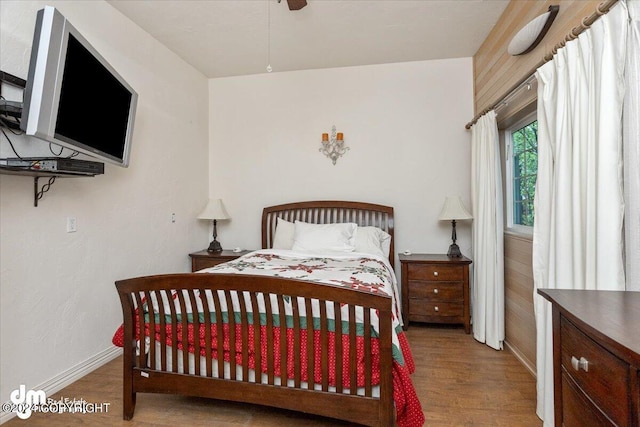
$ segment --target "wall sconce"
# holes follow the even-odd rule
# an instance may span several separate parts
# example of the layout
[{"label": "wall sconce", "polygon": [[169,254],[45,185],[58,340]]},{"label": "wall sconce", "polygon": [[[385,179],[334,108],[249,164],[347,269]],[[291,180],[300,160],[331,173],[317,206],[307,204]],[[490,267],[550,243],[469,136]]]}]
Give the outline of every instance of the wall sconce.
[{"label": "wall sconce", "polygon": [[559,11],[559,6],[555,5],[550,5],[547,12],[537,17],[525,25],[512,39],[508,47],[508,53],[513,56],[525,54],[533,50],[542,40],[551,26]]},{"label": "wall sconce", "polygon": [[332,128],[331,136],[329,139],[329,134],[325,133],[322,134],[322,139],[321,144],[319,151],[332,160],[333,165],[335,165],[338,158],[345,154],[350,148],[345,146],[344,143],[343,133],[336,133],[336,129],[335,124]]}]

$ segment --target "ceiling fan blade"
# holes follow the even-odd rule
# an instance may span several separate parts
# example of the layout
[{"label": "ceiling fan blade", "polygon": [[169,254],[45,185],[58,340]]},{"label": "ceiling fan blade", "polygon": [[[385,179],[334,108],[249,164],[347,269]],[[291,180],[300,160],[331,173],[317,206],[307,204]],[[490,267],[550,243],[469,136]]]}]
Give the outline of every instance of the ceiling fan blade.
[{"label": "ceiling fan blade", "polygon": [[299,10],[306,6],[308,1],[304,0],[287,0],[288,6],[290,10]]}]

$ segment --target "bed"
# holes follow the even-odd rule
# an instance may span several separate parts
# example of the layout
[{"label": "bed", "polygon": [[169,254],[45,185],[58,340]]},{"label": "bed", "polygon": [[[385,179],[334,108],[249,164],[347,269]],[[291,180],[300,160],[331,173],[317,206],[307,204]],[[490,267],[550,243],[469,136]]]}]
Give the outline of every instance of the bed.
[{"label": "bed", "polygon": [[[262,216],[262,250],[201,272],[140,277],[115,282],[122,306],[124,323],[114,337],[114,343],[124,347],[123,419],[130,420],[134,414],[137,393],[167,393],[252,403],[309,413],[372,426],[422,426],[424,418],[409,376],[413,369],[413,361],[402,330],[392,267],[394,263],[394,220],[392,207],[358,202],[317,201],[287,204],[264,208]],[[300,260],[300,246],[294,251],[282,248],[283,231],[294,226],[307,227],[321,239],[350,227],[364,237],[366,228],[386,237],[383,256],[348,254],[330,257],[322,253]],[[371,276],[381,276],[384,269],[390,271],[392,287],[367,283]],[[315,270],[329,279],[315,279],[311,273]],[[358,269],[357,274],[346,271],[346,263]],[[344,275],[344,280],[332,276],[331,269]],[[300,238],[295,240],[296,246],[304,240]]]}]

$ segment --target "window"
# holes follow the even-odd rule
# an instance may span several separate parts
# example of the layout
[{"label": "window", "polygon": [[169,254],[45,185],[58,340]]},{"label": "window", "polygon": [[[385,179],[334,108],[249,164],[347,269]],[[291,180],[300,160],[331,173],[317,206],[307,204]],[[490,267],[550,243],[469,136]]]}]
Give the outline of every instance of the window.
[{"label": "window", "polygon": [[534,221],[534,201],[538,162],[537,139],[538,123],[534,116],[530,116],[526,119],[507,131],[505,136],[506,146],[507,192],[506,200],[507,204],[507,226],[512,229],[531,233]]}]

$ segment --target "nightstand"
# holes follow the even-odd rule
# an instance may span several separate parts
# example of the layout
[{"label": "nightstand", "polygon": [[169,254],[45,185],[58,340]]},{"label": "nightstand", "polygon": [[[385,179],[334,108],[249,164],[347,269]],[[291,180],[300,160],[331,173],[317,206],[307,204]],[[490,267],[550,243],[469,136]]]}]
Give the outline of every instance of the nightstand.
[{"label": "nightstand", "polygon": [[250,252],[249,250],[244,250],[239,252],[235,252],[231,250],[224,250],[221,252],[211,253],[206,250],[201,251],[189,254],[192,261],[192,272],[194,272],[206,268],[212,267],[225,262],[233,260]]},{"label": "nightstand", "polygon": [[410,321],[424,322],[429,323],[463,324],[466,333],[470,333],[469,265],[473,262],[465,257],[454,258],[438,254],[416,254],[408,255],[400,254],[403,319],[405,323],[404,330],[408,328]]}]

